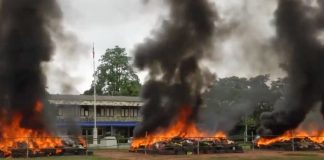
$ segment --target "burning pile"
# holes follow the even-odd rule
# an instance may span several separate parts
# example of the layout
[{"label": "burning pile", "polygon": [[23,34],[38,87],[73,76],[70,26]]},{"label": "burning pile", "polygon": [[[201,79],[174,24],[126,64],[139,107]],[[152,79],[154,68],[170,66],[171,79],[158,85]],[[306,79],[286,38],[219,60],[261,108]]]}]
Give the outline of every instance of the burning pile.
[{"label": "burning pile", "polygon": [[232,141],[225,139],[227,138],[219,137],[189,137],[187,138],[183,137],[163,138],[159,138],[155,137],[155,139],[160,139],[154,143],[148,144],[150,143],[144,143],[137,146],[139,147],[132,147],[131,151],[136,152],[142,153],[159,154],[191,154],[195,153],[196,154],[203,153],[207,154],[208,153],[242,153],[243,149]]},{"label": "burning pile", "polygon": [[[284,61],[282,65],[288,74],[288,85],[283,98],[277,102],[272,112],[264,113],[261,116],[261,126],[258,131],[262,135],[283,135],[286,131],[296,129],[306,116],[315,106],[319,102],[323,102],[323,93],[324,67],[323,62],[324,54],[324,47],[322,39],[323,33],[324,4],[322,0],[315,1],[315,6],[312,4],[305,1],[287,0],[278,0],[278,6],[275,15],[275,22],[278,48],[278,52]],[[324,116],[324,105],[322,105],[320,111]]]},{"label": "burning pile", "polygon": [[[6,121],[2,118],[5,116],[0,116],[2,117],[0,125],[1,127],[0,132],[2,133],[0,141],[0,151],[2,152],[2,156],[7,156],[11,155],[14,150],[23,148],[25,149],[27,148],[31,150],[30,153],[34,153],[39,152],[44,149],[54,149],[55,153],[61,153],[61,149],[57,148],[60,147],[64,146],[60,138],[55,138],[50,134],[44,131],[37,131],[30,129],[26,128],[22,128],[20,125],[22,119],[22,115],[18,114],[14,115],[13,116],[12,121],[7,124],[3,123]],[[37,101],[37,102],[34,109],[36,113],[40,114],[43,109],[43,104],[42,106],[41,102]]]},{"label": "burning pile", "polygon": [[170,8],[170,17],[163,21],[162,28],[155,32],[153,38],[148,38],[145,43],[139,45],[135,51],[135,66],[141,70],[149,70],[149,79],[143,87],[142,96],[144,103],[142,109],[143,121],[134,130],[134,138],[132,144],[132,151],[144,151],[148,150],[154,153],[162,153],[169,152],[173,153],[186,152],[192,152],[201,146],[207,151],[214,152],[224,149],[234,148],[234,152],[239,147],[233,143],[227,140],[225,134],[221,132],[213,134],[208,133],[200,130],[198,126],[198,115],[203,104],[203,100],[202,95],[207,91],[215,77],[207,68],[202,66],[202,61],[212,57],[214,39],[216,32],[217,26],[215,25],[219,18],[213,4],[206,0],[168,0],[166,1]]},{"label": "burning pile", "polygon": [[[46,82],[42,68],[42,63],[50,60],[54,47],[52,40],[51,34],[61,31],[61,23],[62,14],[56,0],[2,0],[0,3],[0,118],[0,156],[4,157],[8,156],[19,157],[27,155],[31,156],[44,155],[53,155],[67,153],[68,145],[60,138],[56,137],[55,127],[55,108],[50,106],[46,99],[46,89],[45,91]],[[85,152],[84,146],[83,149],[76,151]]]},{"label": "burning pile", "polygon": [[146,137],[136,138],[132,140],[131,151],[138,152],[146,152],[162,154],[178,154],[192,152],[199,152],[198,150],[204,153],[231,152],[243,152],[242,148],[233,142],[227,139],[225,133],[221,132],[216,133],[212,135],[208,133],[199,130],[196,125],[192,122],[187,122],[190,115],[192,115],[192,111],[191,107],[187,106],[182,106],[180,110],[179,117],[172,125],[167,128],[145,136]]},{"label": "burning pile", "polygon": [[[68,143],[61,138],[60,137],[56,137],[48,132],[40,130],[36,130],[25,128],[20,126],[22,118],[22,115],[16,114],[9,123],[4,123],[6,119],[2,119],[6,116],[0,116],[2,117],[0,125],[1,127],[0,132],[2,133],[0,141],[0,157],[6,157],[10,156],[15,157],[26,157],[28,153],[30,157],[31,156],[46,156],[68,154],[85,154],[86,150],[84,140],[80,137],[72,143],[78,143],[79,146],[70,148]],[[40,115],[43,109],[43,104],[39,101],[36,102],[34,112]]]},{"label": "burning pile", "polygon": [[263,149],[287,150],[304,150],[302,151],[309,150],[324,150],[324,131],[319,131],[309,132],[296,129],[298,130],[284,132],[284,134],[278,137],[272,137],[268,138],[264,137],[257,140],[256,143],[257,147]]},{"label": "burning pile", "polygon": [[[285,0],[278,0],[278,7],[275,13],[275,23],[277,35],[278,53],[280,53],[284,60],[283,65],[288,74],[288,85],[284,96],[276,104],[272,112],[263,113],[261,116],[261,126],[258,132],[264,137],[258,140],[257,145],[261,148],[285,148],[301,150],[314,149],[323,149],[324,133],[322,129],[314,130],[316,132],[308,132],[297,128],[304,120],[307,114],[320,102],[321,104],[319,112],[324,115],[323,89],[324,87],[322,81],[324,80],[323,73],[323,55],[324,49],[322,37],[323,29],[323,19],[324,5],[323,1],[318,0],[313,3],[309,3],[305,1]],[[272,135],[280,135],[282,136],[271,138],[266,138]],[[324,117],[320,117],[315,123],[319,123],[319,119]]]}]

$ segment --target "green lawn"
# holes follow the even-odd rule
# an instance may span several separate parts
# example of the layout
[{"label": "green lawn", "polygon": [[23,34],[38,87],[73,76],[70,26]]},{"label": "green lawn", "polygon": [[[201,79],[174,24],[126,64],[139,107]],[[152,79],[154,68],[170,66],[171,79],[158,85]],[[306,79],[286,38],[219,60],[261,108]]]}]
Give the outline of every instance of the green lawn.
[{"label": "green lawn", "polygon": [[[44,157],[34,158],[30,158],[28,159],[43,160],[112,160],[108,158],[103,158],[95,156],[56,156],[54,157]],[[19,158],[18,160],[23,160]],[[24,157],[23,159],[25,159]]]},{"label": "green lawn", "polygon": [[[297,153],[291,152],[271,152],[271,155],[267,152],[261,152],[255,151],[257,152],[249,152],[241,154],[233,155],[234,154],[229,155],[223,154],[224,155],[219,154],[211,155],[188,155],[190,156],[185,155],[181,155],[167,156],[163,155],[159,156],[155,155],[150,155],[144,156],[140,154],[134,154],[134,156],[138,156],[139,157],[136,157],[140,159],[145,157],[146,160],[154,159],[155,160],[162,160],[166,159],[171,160],[171,159],[192,160],[324,160],[323,151],[322,153],[302,152],[295,152]],[[112,158],[104,158],[97,156],[58,156],[56,157],[49,157],[31,158],[29,159],[42,160],[116,160]],[[125,152],[125,157],[121,157],[119,155],[118,159],[123,158],[127,159],[126,157],[132,157],[129,152],[123,151],[116,152],[116,151],[110,152],[112,151],[107,151],[107,153],[111,152],[113,154],[120,154],[123,156],[123,152],[124,154]],[[105,155],[109,157],[112,154],[107,154]],[[18,160],[22,160],[24,158],[22,158]],[[102,152],[106,152],[104,151],[99,151]]]},{"label": "green lawn", "polygon": [[[315,155],[285,155],[287,156],[283,156],[277,157],[278,156],[270,157],[260,156],[255,158],[241,157],[212,157],[206,160],[293,160],[323,160],[324,158],[324,157],[319,156]],[[31,158],[29,159],[42,160],[111,160],[113,159],[106,158],[102,158],[94,156],[62,156],[60,157],[49,157],[35,158]],[[191,157],[194,158],[191,160],[195,160],[195,158]],[[192,159],[190,158],[188,157],[188,159]],[[198,158],[197,160],[199,160]]]},{"label": "green lawn", "polygon": [[320,156],[316,154],[308,153],[290,153],[288,154],[284,154],[280,156],[261,156],[250,158],[252,157],[212,157],[209,159],[207,160],[323,160],[324,158],[323,156]]},{"label": "green lawn", "polygon": [[232,158],[226,157],[214,157],[216,158],[211,158],[208,160],[323,160],[324,157],[264,157],[252,158],[254,159],[250,158],[244,158],[230,157]]}]

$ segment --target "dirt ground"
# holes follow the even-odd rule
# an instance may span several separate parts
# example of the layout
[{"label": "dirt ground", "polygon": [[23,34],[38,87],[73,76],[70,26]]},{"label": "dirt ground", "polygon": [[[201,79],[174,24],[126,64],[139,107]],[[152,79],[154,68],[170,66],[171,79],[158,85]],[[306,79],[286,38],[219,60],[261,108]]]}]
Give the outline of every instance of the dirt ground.
[{"label": "dirt ground", "polygon": [[99,157],[108,158],[110,158],[114,160],[205,160],[221,158],[246,159],[258,159],[261,157],[274,157],[272,158],[279,157],[277,158],[290,156],[290,158],[303,156],[307,155],[319,157],[323,157],[324,160],[324,152],[297,152],[275,151],[262,151],[258,150],[252,151],[245,151],[245,153],[232,153],[212,154],[190,155],[147,155],[139,153],[132,153],[125,150],[103,150],[101,151],[95,151],[95,155]]}]

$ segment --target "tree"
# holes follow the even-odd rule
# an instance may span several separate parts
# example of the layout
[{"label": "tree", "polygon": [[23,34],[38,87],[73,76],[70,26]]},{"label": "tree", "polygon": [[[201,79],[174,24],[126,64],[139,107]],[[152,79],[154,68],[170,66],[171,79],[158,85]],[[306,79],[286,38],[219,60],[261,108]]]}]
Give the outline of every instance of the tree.
[{"label": "tree", "polygon": [[[137,76],[132,68],[129,63],[130,59],[125,51],[125,48],[121,48],[117,46],[114,48],[106,50],[105,54],[101,57],[99,61],[100,65],[98,66],[95,74],[97,75],[96,90],[98,95],[124,96],[138,96],[140,89],[141,85]],[[90,89],[83,93],[88,95],[93,94],[93,84]]]},{"label": "tree", "polygon": [[203,122],[207,122],[209,128],[216,130],[231,131],[230,133],[239,134],[245,130],[245,128],[249,129],[248,133],[255,130],[260,124],[260,116],[262,113],[272,111],[275,104],[283,100],[285,92],[287,92],[288,81],[287,78],[281,78],[271,81],[269,75],[257,75],[259,76],[248,78],[232,77],[222,78],[218,79],[208,93],[205,94],[206,106],[201,117]]},{"label": "tree", "polygon": [[256,128],[259,122],[259,118],[261,113],[265,111],[271,110],[273,105],[278,98],[278,96],[274,95],[269,85],[266,84],[270,82],[269,75],[259,75],[259,76],[248,78],[232,77],[222,78],[218,79],[210,90],[205,96],[206,102],[206,107],[202,115],[202,119],[207,123],[212,122],[207,126],[215,125],[215,130],[231,131],[236,134],[244,130],[246,123],[248,128]]}]

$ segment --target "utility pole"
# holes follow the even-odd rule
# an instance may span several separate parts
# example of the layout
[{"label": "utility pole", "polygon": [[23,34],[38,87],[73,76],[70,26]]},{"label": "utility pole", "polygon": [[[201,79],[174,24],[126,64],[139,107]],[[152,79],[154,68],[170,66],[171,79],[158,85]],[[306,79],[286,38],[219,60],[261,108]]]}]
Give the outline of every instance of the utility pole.
[{"label": "utility pole", "polygon": [[93,100],[94,114],[93,118],[94,116],[94,121],[93,136],[93,145],[97,145],[98,143],[97,139],[98,139],[97,131],[97,127],[96,112],[96,86],[97,78],[95,68],[96,67],[95,64],[95,55],[94,42],[93,45],[93,75],[94,79],[93,88],[94,86],[93,95]]}]

